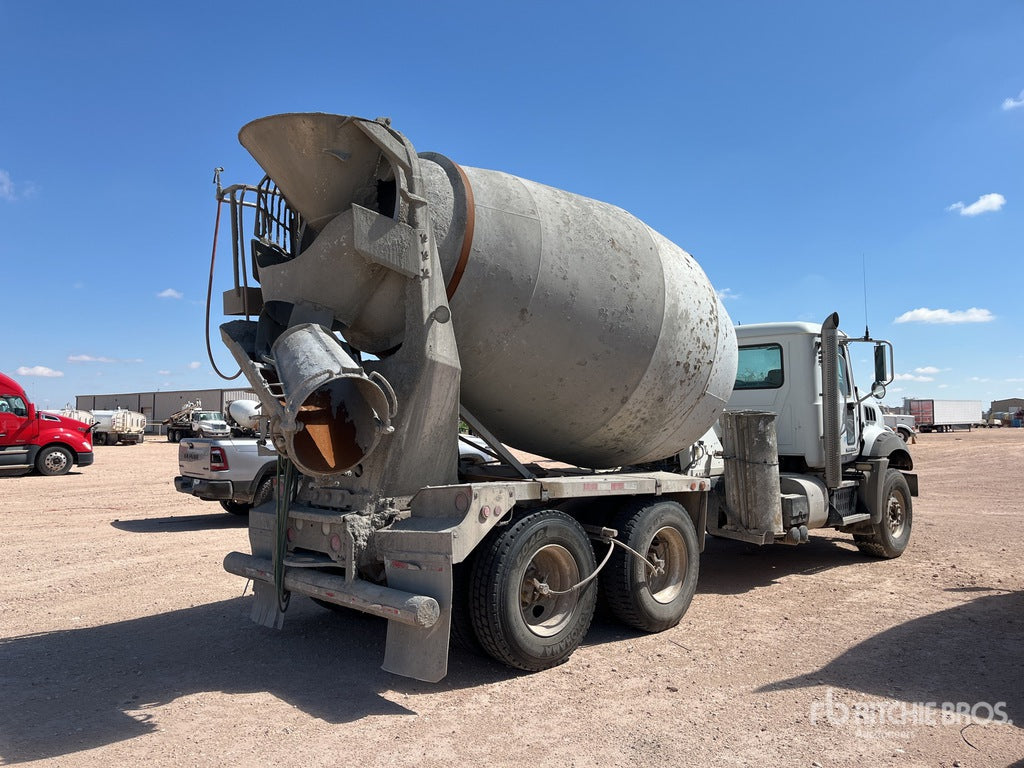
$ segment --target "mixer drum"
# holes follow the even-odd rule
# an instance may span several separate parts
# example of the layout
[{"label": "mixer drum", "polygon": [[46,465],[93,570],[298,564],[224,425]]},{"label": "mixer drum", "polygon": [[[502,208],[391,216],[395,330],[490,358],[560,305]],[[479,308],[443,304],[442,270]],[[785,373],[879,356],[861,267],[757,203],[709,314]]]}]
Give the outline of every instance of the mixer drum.
[{"label": "mixer drum", "polygon": [[[727,403],[735,379],[737,356],[733,325],[707,277],[692,256],[620,208],[503,173],[460,166],[440,154],[419,154],[418,166],[446,285],[462,370],[461,403],[505,443],[519,449],[583,466],[605,468],[656,460],[679,452],[703,435]],[[378,355],[401,344],[405,318],[401,301],[404,276],[367,261],[357,250],[359,220],[378,215],[401,220],[409,211],[404,196],[386,190],[404,175],[393,170],[387,157],[350,118],[331,115],[281,115],[261,119],[242,128],[240,139],[297,210],[316,224],[318,238],[293,261],[261,270],[265,300],[306,301],[332,308],[350,345]],[[301,296],[275,294],[275,270],[306,276],[288,279]]]}]

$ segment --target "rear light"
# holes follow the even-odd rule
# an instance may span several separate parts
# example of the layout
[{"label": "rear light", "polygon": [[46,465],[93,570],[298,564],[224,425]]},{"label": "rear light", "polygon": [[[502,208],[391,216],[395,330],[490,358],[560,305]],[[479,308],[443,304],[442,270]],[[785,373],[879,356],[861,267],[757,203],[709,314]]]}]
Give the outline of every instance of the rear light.
[{"label": "rear light", "polygon": [[216,447],[211,447],[210,452],[210,471],[223,471],[229,469],[227,458],[222,448]]}]

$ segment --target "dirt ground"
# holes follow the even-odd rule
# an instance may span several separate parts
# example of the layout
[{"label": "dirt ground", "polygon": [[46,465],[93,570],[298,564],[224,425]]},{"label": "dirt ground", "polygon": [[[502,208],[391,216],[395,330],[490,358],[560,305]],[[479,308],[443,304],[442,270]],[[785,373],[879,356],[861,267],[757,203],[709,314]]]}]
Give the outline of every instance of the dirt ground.
[{"label": "dirt ground", "polygon": [[[1024,428],[923,435],[912,449],[921,482],[910,549],[894,562],[865,559],[843,535],[817,535],[803,547],[757,547],[718,539],[707,541],[697,596],[678,628],[645,636],[599,616],[583,645],[565,665],[539,674],[519,674],[484,658],[454,650],[447,679],[433,686],[381,672],[385,621],[356,613],[336,614],[296,596],[281,632],[251,625],[244,581],[222,570],[223,555],[248,548],[244,521],[173,490],[177,446],[154,438],[139,446],[97,447],[95,464],[64,477],[0,476],[0,758],[8,764],[196,766],[248,765],[311,766],[497,765],[572,766],[718,765],[729,766],[1004,766],[1024,759],[1024,531]],[[943,715],[944,703],[962,712]]]}]

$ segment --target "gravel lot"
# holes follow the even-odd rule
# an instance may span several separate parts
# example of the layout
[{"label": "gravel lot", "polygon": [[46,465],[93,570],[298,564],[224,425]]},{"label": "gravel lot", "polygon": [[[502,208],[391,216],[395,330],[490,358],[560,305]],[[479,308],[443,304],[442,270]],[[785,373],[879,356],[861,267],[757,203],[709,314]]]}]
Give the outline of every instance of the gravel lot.
[{"label": "gravel lot", "polygon": [[[250,624],[243,581],[222,571],[224,553],[248,548],[244,521],[173,490],[177,446],[154,438],[139,446],[97,447],[96,464],[63,477],[3,476],[0,562],[0,760],[58,766],[433,765],[641,766],[645,765],[966,766],[1009,765],[1024,758],[1024,582],[1020,566],[1024,540],[1024,428],[924,435],[912,447],[921,483],[910,550],[896,561],[873,561],[860,556],[845,535],[817,535],[806,546],[761,548],[709,538],[697,596],[680,626],[659,635],[641,635],[599,616],[580,650],[563,666],[533,676],[514,672],[484,658],[454,651],[447,679],[433,686],[381,672],[385,622],[359,614],[329,612],[297,596],[279,633]],[[983,720],[1003,714],[1012,724],[941,715],[942,702],[957,703]]]}]

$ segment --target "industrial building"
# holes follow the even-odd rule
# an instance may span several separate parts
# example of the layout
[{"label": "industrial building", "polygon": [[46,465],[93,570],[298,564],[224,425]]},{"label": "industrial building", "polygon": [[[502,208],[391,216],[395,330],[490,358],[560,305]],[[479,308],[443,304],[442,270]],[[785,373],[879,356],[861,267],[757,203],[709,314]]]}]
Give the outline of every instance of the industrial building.
[{"label": "industrial building", "polygon": [[1019,410],[1024,409],[1024,398],[1020,397],[991,401],[990,413],[998,412],[1015,413]]},{"label": "industrial building", "polygon": [[252,389],[200,389],[111,394],[80,395],[76,397],[76,408],[82,410],[114,410],[121,408],[142,413],[147,418],[147,432],[151,434],[164,434],[164,429],[161,422],[189,402],[199,400],[206,409],[225,412],[229,403],[236,400],[259,400]]}]

